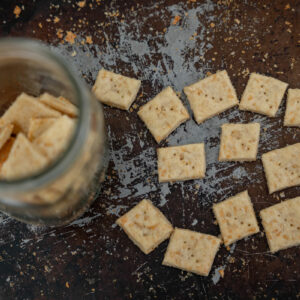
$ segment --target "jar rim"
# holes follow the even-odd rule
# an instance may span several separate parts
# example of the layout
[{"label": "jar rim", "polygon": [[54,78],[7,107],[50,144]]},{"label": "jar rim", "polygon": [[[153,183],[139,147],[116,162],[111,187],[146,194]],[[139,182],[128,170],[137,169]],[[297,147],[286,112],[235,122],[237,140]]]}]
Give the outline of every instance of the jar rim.
[{"label": "jar rim", "polygon": [[[37,60],[38,55],[39,56],[52,62],[56,63],[63,75],[68,79],[71,86],[74,90],[79,112],[75,130],[67,148],[64,151],[56,160],[47,167],[36,173],[19,179],[11,180],[0,180],[0,188],[1,192],[7,193],[13,190],[13,192],[26,192],[34,190],[54,181],[59,175],[63,175],[72,165],[74,161],[80,154],[82,147],[82,142],[87,135],[90,116],[90,106],[86,104],[89,91],[84,84],[76,74],[74,70],[70,67],[60,55],[54,52],[45,44],[39,41],[26,38],[17,38],[0,38],[0,57],[5,48],[9,51],[8,55],[11,57],[18,52],[25,54],[27,59],[30,58]],[[24,204],[29,205],[40,206],[41,204],[22,202],[10,199],[2,199],[1,197],[0,202],[9,202],[9,204],[22,205]]]}]

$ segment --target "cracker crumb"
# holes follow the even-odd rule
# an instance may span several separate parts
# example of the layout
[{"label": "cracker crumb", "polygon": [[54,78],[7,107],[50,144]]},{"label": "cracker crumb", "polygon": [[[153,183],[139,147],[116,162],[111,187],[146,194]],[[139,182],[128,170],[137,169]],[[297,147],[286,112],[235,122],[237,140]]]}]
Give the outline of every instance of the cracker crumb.
[{"label": "cracker crumb", "polygon": [[235,23],[240,24],[240,20],[238,19],[234,19],[234,21]]},{"label": "cracker crumb", "polygon": [[44,28],[43,27],[42,23],[38,23],[38,25],[40,28]]},{"label": "cracker crumb", "polygon": [[60,20],[60,18],[56,16],[55,17],[53,22],[56,23],[58,23]]},{"label": "cracker crumb", "polygon": [[62,39],[63,37],[63,30],[61,29],[57,29],[57,30],[56,34],[58,38]]},{"label": "cracker crumb", "polygon": [[291,4],[287,4],[284,9],[287,10],[291,8],[290,5]]},{"label": "cracker crumb", "polygon": [[67,288],[70,288],[70,286],[68,282],[66,282],[65,285]]},{"label": "cracker crumb", "polygon": [[210,23],[210,27],[213,28],[215,27],[215,23],[211,22],[213,23]]},{"label": "cracker crumb", "polygon": [[16,5],[13,12],[15,16],[15,18],[18,18],[21,12],[21,8],[17,5]]},{"label": "cracker crumb", "polygon": [[70,31],[67,31],[67,33],[65,37],[65,41],[66,41],[71,44],[74,44],[76,36],[77,35]]},{"label": "cracker crumb", "polygon": [[223,279],[224,277],[224,269],[220,269],[219,272],[220,275]]},{"label": "cracker crumb", "polygon": [[92,38],[91,36],[86,36],[86,39],[85,40],[87,44],[92,44],[93,43]]},{"label": "cracker crumb", "polygon": [[174,25],[175,25],[180,21],[181,17],[178,15],[177,14],[174,18],[173,22],[171,23]]},{"label": "cracker crumb", "polygon": [[86,1],[84,0],[82,1],[77,2],[77,5],[81,8],[85,7],[86,3]]}]

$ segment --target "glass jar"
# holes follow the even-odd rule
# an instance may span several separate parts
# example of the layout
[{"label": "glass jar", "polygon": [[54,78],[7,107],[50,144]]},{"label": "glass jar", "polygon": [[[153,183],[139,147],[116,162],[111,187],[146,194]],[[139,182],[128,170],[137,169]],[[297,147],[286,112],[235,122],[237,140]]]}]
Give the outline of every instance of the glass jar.
[{"label": "glass jar", "polygon": [[103,114],[101,104],[96,100],[87,87],[62,57],[55,54],[44,45],[39,42],[25,39],[14,38],[0,40],[0,117],[21,92],[34,96],[38,96],[45,92],[57,96],[63,96],[77,106],[79,111],[76,128],[67,148],[61,156],[51,165],[37,174],[20,179],[7,181],[0,179],[0,210],[21,221],[33,224],[48,225],[63,225],[73,220],[79,216],[90,206],[101,186],[101,182],[104,178],[104,174],[106,162],[106,141]]}]

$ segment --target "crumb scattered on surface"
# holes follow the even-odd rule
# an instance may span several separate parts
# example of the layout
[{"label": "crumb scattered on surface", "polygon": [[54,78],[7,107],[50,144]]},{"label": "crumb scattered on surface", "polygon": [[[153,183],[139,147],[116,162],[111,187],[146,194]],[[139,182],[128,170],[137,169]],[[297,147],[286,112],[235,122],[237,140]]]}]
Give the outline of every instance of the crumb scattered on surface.
[{"label": "crumb scattered on surface", "polygon": [[65,41],[71,44],[74,44],[76,36],[77,35],[70,31],[67,31],[67,33],[65,37]]},{"label": "crumb scattered on surface", "polygon": [[176,15],[173,20],[172,24],[175,25],[180,21],[181,17],[178,15]]},{"label": "crumb scattered on surface", "polygon": [[21,12],[21,8],[17,5],[16,5],[13,12],[15,16],[15,18],[18,18]]},{"label": "crumb scattered on surface", "polygon": [[85,7],[86,3],[86,1],[84,0],[82,1],[77,2],[77,5],[81,8]]},{"label": "crumb scattered on surface", "polygon": [[92,38],[91,36],[86,36],[86,39],[85,40],[87,44],[92,44],[93,43]]}]

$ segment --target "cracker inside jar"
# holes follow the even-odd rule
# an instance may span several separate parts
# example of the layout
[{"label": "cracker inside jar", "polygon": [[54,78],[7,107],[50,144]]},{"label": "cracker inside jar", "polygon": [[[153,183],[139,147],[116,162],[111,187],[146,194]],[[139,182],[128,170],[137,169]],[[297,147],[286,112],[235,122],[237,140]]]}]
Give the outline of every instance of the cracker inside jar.
[{"label": "cracker inside jar", "polygon": [[76,124],[76,118],[78,114],[78,108],[68,100],[62,97],[55,97],[47,93],[42,94],[38,97],[34,97],[22,92],[4,113],[0,119],[0,156],[6,158],[1,161],[0,170],[0,176],[2,180],[16,180],[36,174],[49,166],[61,156],[66,149],[73,135]]}]

